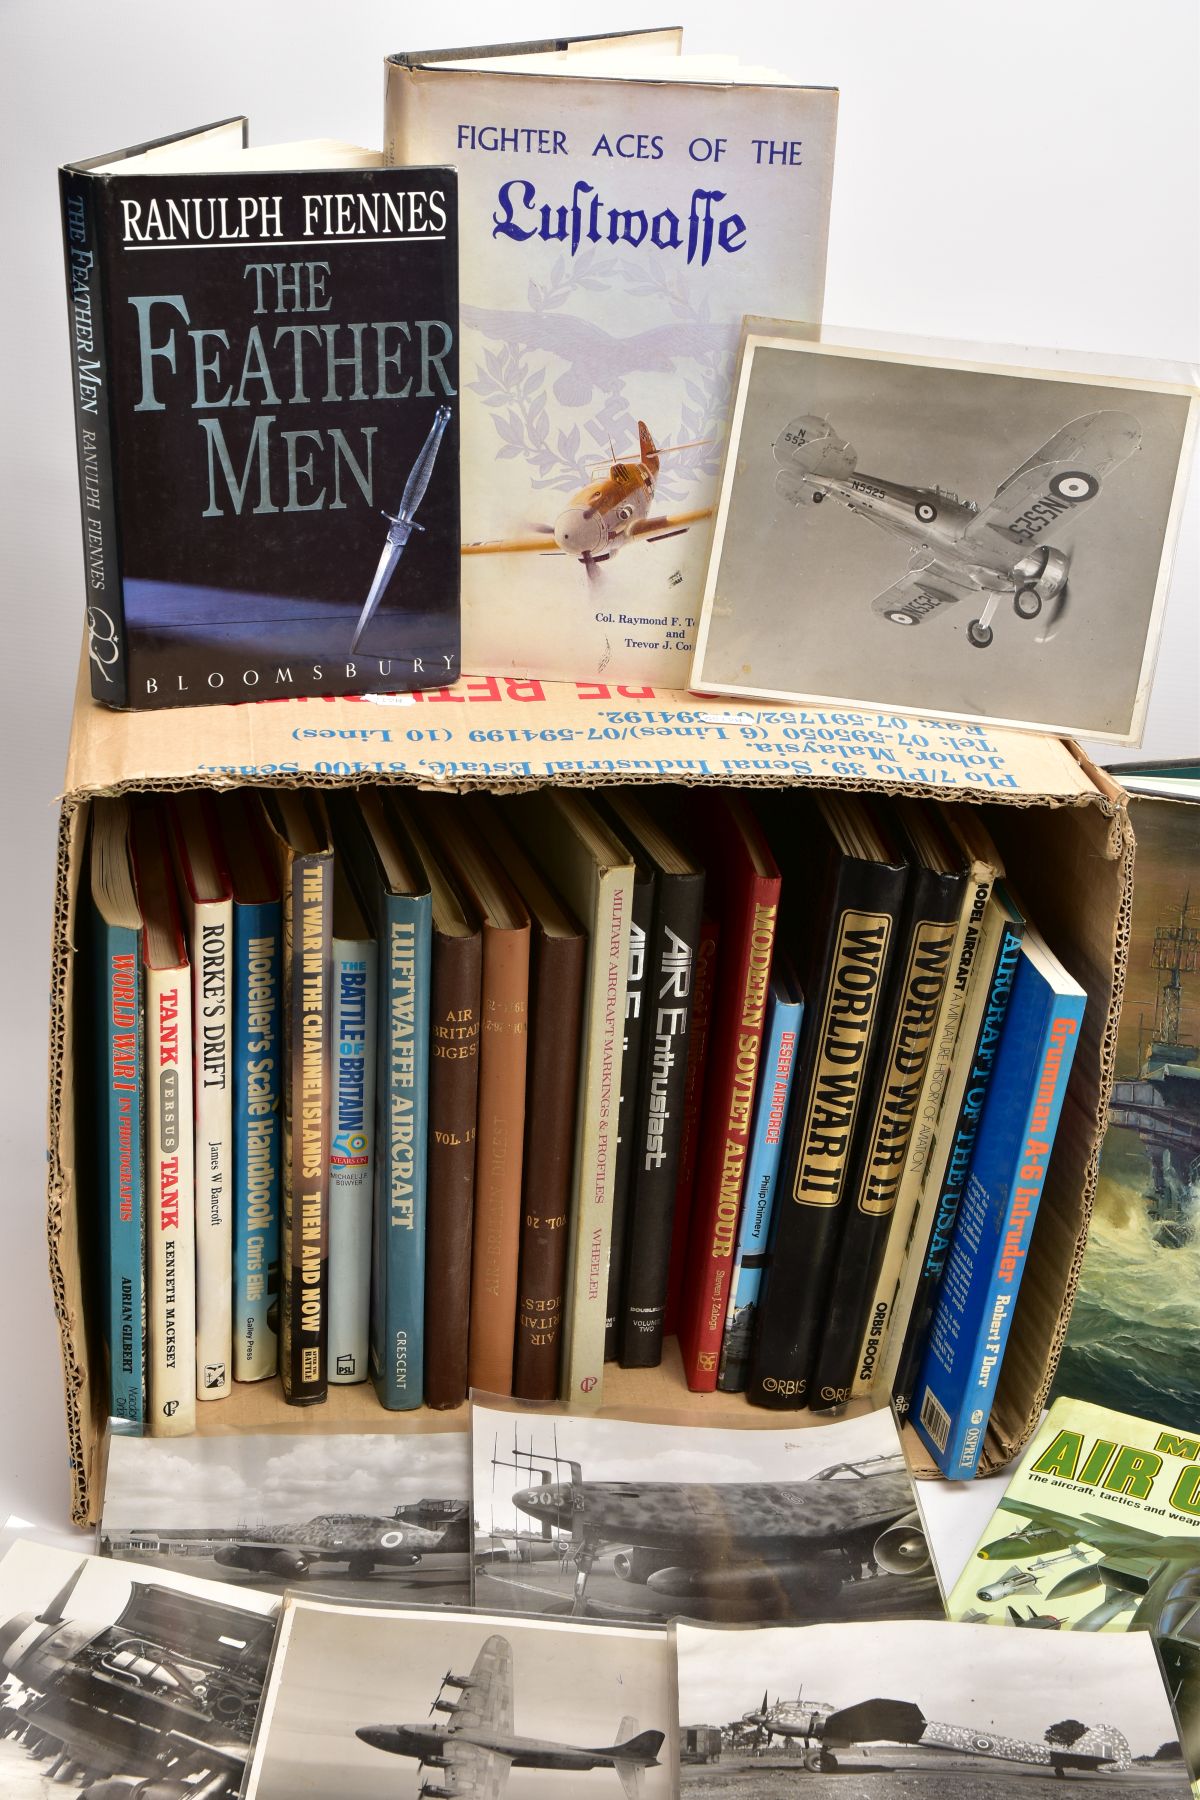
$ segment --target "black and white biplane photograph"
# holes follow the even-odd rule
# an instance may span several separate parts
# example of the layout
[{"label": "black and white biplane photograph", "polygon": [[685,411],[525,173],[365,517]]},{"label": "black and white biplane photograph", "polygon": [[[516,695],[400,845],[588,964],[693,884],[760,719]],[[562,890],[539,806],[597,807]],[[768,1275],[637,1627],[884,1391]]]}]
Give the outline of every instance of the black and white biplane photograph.
[{"label": "black and white biplane photograph", "polygon": [[239,1796],[275,1637],[278,1601],[266,1595],[236,1593],[217,1584],[21,1540],[12,1545],[0,1565],[0,1793],[8,1800],[141,1800],[235,1800]]},{"label": "black and white biplane photograph", "polygon": [[268,1593],[296,1586],[336,1597],[458,1605],[469,1599],[469,1442],[463,1432],[416,1433],[260,1434],[164,1440],[115,1434],[110,1438],[100,1540],[101,1553],[171,1567]]},{"label": "black and white biplane photograph", "polygon": [[675,1792],[671,1706],[672,1662],[665,1632],[594,1628],[465,1612],[349,1608],[288,1597],[246,1793],[252,1800],[400,1800],[409,1796],[486,1800],[663,1800]]},{"label": "black and white biplane photograph", "polygon": [[1091,1639],[991,1631],[985,1626],[899,1622],[741,1630],[675,1625],[681,1793],[710,1800],[849,1800],[1034,1800],[1039,1792],[1116,1796],[1120,1800],[1187,1800],[1190,1787],[1175,1725],[1147,1634]]},{"label": "black and white biplane photograph", "polygon": [[702,691],[891,709],[986,724],[1024,725],[1133,743],[1140,737],[1195,425],[1197,392],[1186,386],[933,359],[750,333],[745,340],[691,684]]},{"label": "black and white biplane photograph", "polygon": [[481,1607],[591,1619],[660,1622],[678,1616],[737,1622],[941,1617],[939,1587],[915,1491],[889,1411],[799,1430],[709,1429],[475,1403],[472,1410],[474,1599]]}]

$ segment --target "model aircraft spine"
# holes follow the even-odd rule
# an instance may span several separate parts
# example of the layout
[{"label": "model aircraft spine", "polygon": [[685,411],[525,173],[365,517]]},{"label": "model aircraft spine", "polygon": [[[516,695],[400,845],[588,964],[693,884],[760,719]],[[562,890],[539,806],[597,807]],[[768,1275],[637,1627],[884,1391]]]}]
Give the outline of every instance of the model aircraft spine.
[{"label": "model aircraft spine", "polygon": [[803,996],[789,989],[776,973],[771,982],[762,1070],[754,1116],[752,1149],[749,1156],[739,1235],[732,1274],[717,1386],[724,1392],[745,1391],[758,1295],[769,1238],[804,1009]]},{"label": "model aircraft spine", "polygon": [[713,1056],[704,1089],[704,1114],[679,1333],[685,1376],[692,1391],[715,1391],[747,1158],[781,888],[781,877],[756,820],[736,798],[704,796],[697,824],[705,839],[710,897],[721,921],[723,956],[712,1029]]},{"label": "model aircraft spine", "polygon": [[920,1251],[921,1268],[907,1313],[896,1322],[903,1335],[890,1389],[900,1416],[906,1415],[942,1280],[983,1111],[1019,963],[1024,924],[1000,887],[993,902],[998,914],[995,936],[989,935],[991,950],[986,1001],[960,1089],[957,1114],[946,1136],[944,1157],[933,1168],[941,1174],[928,1211],[929,1234]]},{"label": "model aircraft spine", "polygon": [[674,1206],[678,1172],[696,949],[702,918],[705,882],[703,873],[677,874],[660,871],[649,952],[638,1103],[626,1232],[619,1360],[624,1367],[655,1367],[661,1362]]},{"label": "model aircraft spine", "polygon": [[929,1337],[913,1393],[912,1422],[945,1476],[969,1480],[977,1469],[1035,1219],[1043,1189],[1084,1010],[1085,994],[1049,955],[1033,956],[1029,936],[1022,943],[1020,960]]},{"label": "model aircraft spine", "polygon": [[378,981],[377,946],[374,937],[354,938],[333,938],[331,974],[332,1026],[332,1073],[329,1192],[329,1323],[328,1370],[330,1383],[352,1383],[366,1380],[368,1367],[370,1273],[376,1140],[377,992]]},{"label": "model aircraft spine", "polygon": [[639,1077],[646,1002],[648,950],[653,922],[655,887],[653,872],[635,863],[632,899],[621,1068],[621,1085],[610,1248],[605,1338],[605,1361],[617,1361],[619,1349],[626,1225],[632,1180],[639,1094]]},{"label": "model aircraft spine", "polygon": [[934,1150],[966,1008],[967,995],[978,966],[987,909],[996,873],[992,865],[976,859],[970,867],[951,960],[951,971],[934,1035],[934,1043],[917,1108],[917,1115],[885,1251],[865,1315],[865,1324],[858,1351],[851,1398],[863,1398],[871,1393],[877,1373],[887,1353],[902,1275],[910,1249],[920,1232],[919,1217],[925,1180]]},{"label": "model aircraft spine", "polygon": [[137,929],[106,922],[94,906],[92,920],[94,1058],[96,1071],[97,1171],[105,1184],[100,1209],[107,1286],[105,1296],[105,1336],[109,1360],[108,1414],[140,1432],[146,1415],[146,1306],[145,1273],[146,1195],[143,1133],[145,1109],[145,983]]},{"label": "model aircraft spine", "polygon": [[105,235],[106,191],[103,181],[83,170],[63,168],[59,174],[74,395],[74,411],[86,580],[85,618],[92,697],[119,708],[129,701],[123,584],[115,496],[108,348]]},{"label": "model aircraft spine", "polygon": [[416,894],[384,892],[378,953],[377,1076],[379,1135],[377,1143],[370,1322],[370,1371],[381,1403],[390,1410],[413,1410],[422,1404],[424,1389],[424,1350],[429,1072],[429,1027],[432,900],[428,889]]},{"label": "model aircraft spine", "polygon": [[747,1391],[753,1403],[787,1410],[809,1405],[813,1360],[821,1327],[855,1135],[866,1103],[865,1077],[886,994],[908,874],[907,866],[848,856],[828,838],[826,879],[807,878],[822,896],[805,930],[810,940],[800,971],[807,997],[805,1027],[775,1212],[774,1232],[760,1295],[757,1330]]},{"label": "model aircraft spine", "polygon": [[277,900],[234,904],[233,1007],[233,1123],[234,1127],[233,1284],[233,1372],[235,1380],[259,1380],[275,1375],[278,1365],[277,1335],[272,1319],[272,1302],[278,1298],[279,1268],[280,1103],[282,1059],[280,904]]},{"label": "model aircraft spine", "polygon": [[858,1367],[858,1350],[870,1300],[893,1225],[943,1001],[949,983],[965,885],[965,871],[941,872],[917,865],[912,876],[905,921],[877,1041],[878,1051],[867,1077],[873,1112],[865,1116],[848,1181],[843,1223],[813,1375],[812,1405],[836,1408],[848,1401]]}]

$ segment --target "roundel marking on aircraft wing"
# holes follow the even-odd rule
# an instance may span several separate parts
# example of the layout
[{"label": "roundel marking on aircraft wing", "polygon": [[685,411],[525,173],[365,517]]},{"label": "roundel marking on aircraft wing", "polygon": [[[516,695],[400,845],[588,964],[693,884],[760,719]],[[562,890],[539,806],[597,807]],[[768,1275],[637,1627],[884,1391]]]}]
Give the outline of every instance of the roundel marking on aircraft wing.
[{"label": "roundel marking on aircraft wing", "polygon": [[909,626],[913,625],[917,622],[908,612],[899,609],[887,611],[886,616],[889,621],[900,625]]},{"label": "roundel marking on aircraft wing", "polygon": [[380,1542],[383,1548],[394,1548],[399,1546],[404,1542],[405,1536],[404,1532],[400,1530],[389,1530],[382,1535]]},{"label": "roundel marking on aircraft wing", "polygon": [[987,1752],[991,1751],[993,1747],[992,1740],[983,1736],[979,1736],[972,1739],[972,1747],[977,1750],[983,1752]]},{"label": "roundel marking on aircraft wing", "polygon": [[920,501],[915,508],[916,517],[922,522],[929,523],[937,518],[937,507],[928,501]]},{"label": "roundel marking on aircraft wing", "polygon": [[1084,471],[1065,471],[1053,476],[1048,485],[1053,496],[1072,502],[1077,502],[1089,499],[1099,491],[1100,483],[1098,479]]}]

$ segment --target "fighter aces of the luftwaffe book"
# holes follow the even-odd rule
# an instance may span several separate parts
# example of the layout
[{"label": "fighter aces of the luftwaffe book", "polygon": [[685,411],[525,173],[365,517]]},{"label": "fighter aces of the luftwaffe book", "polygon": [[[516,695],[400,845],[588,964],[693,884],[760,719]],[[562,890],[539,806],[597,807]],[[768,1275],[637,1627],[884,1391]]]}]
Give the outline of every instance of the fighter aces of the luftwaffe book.
[{"label": "fighter aces of the luftwaffe book", "polygon": [[93,696],[115,707],[154,708],[309,694],[385,691],[444,684],[459,674],[457,182],[452,168],[381,168],[378,154],[326,141],[248,151],[244,118],[63,168],[60,175],[84,546],[87,640]]}]

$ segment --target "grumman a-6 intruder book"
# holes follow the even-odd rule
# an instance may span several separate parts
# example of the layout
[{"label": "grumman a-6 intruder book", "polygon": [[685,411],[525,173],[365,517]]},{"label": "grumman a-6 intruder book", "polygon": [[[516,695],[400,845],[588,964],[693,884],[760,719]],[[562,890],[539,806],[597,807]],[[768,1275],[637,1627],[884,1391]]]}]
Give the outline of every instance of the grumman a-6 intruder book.
[{"label": "grumman a-6 intruder book", "polygon": [[683,682],[698,617],[742,315],[777,305],[792,319],[820,320],[837,102],[836,90],[795,87],[773,70],[739,67],[735,57],[681,55],[681,32],[671,31],[394,55],[387,67],[385,160],[450,162],[458,167],[462,210],[464,669],[585,680]]},{"label": "grumman a-6 intruder book", "polygon": [[326,141],[246,150],[246,120],[240,119],[62,169],[61,188],[85,563],[87,640],[94,697],[117,707],[152,708],[302,695],[390,691],[445,684],[458,676],[457,181],[450,168],[382,169],[378,153]]}]

